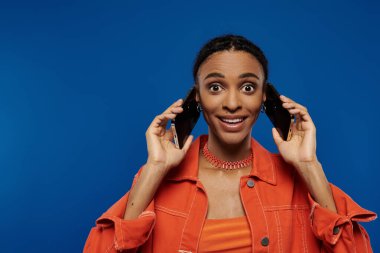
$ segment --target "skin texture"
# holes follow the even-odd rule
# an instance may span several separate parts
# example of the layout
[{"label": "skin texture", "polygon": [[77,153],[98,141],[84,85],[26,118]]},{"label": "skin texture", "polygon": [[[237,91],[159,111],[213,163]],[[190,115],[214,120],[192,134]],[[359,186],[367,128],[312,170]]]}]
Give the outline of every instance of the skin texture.
[{"label": "skin texture", "polygon": [[[229,50],[215,53],[208,57],[199,68],[196,99],[201,103],[204,116],[209,128],[208,132],[209,136],[208,149],[220,159],[230,161],[236,161],[246,158],[249,154],[251,147],[250,141],[252,128],[260,112],[260,107],[265,98],[263,90],[264,80],[262,66],[252,55],[246,52]],[[172,131],[166,129],[167,123],[182,111],[182,100],[178,100],[153,120],[146,132],[148,158],[140,176],[130,193],[124,219],[134,219],[148,206],[162,180],[169,171],[180,163],[190,146],[193,137],[189,136],[182,150],[174,148]],[[282,95],[283,107],[295,116],[296,120],[292,125],[292,138],[288,141],[283,141],[274,127],[272,131],[273,137],[281,155],[285,161],[294,166],[305,182],[312,197],[322,206],[336,212],[335,204],[324,171],[316,156],[316,129],[306,107]],[[241,202],[238,188],[240,177],[249,173],[249,167],[231,171],[214,168],[200,155],[198,176],[206,191],[209,202],[209,210],[206,218],[218,219],[235,217],[245,215]],[[220,117],[243,117],[244,119],[238,130],[224,127],[221,122]]]}]

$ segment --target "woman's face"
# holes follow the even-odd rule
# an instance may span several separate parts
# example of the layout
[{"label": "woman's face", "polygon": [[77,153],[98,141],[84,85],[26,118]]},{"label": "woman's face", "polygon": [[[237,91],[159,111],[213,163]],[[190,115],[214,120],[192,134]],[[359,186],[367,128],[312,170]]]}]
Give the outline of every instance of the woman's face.
[{"label": "woman's face", "polygon": [[223,51],[215,53],[208,57],[204,63],[200,66],[198,73],[198,88],[197,99],[202,105],[204,117],[209,127],[209,138],[216,138],[220,141],[227,144],[237,144],[250,137],[252,127],[256,120],[260,112],[262,102],[266,99],[263,91],[264,79],[264,73],[261,65],[257,59],[249,53],[242,51]]}]

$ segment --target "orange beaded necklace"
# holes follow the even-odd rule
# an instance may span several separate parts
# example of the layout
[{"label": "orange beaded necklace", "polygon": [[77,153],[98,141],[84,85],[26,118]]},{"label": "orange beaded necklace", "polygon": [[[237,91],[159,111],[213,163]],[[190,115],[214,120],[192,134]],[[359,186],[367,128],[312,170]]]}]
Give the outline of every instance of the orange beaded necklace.
[{"label": "orange beaded necklace", "polygon": [[242,160],[236,161],[225,161],[218,158],[213,154],[212,154],[208,148],[207,141],[205,141],[203,145],[202,152],[202,153],[208,162],[212,165],[217,168],[228,170],[232,170],[247,167],[251,164],[253,159],[253,156],[252,151],[248,157]]}]

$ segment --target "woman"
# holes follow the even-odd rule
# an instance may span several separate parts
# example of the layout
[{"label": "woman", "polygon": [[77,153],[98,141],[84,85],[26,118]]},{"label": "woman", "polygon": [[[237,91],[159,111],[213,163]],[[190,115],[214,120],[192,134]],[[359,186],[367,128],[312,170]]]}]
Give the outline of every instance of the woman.
[{"label": "woman", "polygon": [[208,126],[208,135],[201,136],[192,143],[193,137],[189,137],[182,149],[176,149],[172,141],[174,133],[166,129],[167,122],[182,112],[182,100],[178,100],[154,119],[146,132],[148,160],[135,177],[131,190],[98,219],[87,240],[84,252],[200,252],[372,252],[367,233],[357,222],[373,220],[377,215],[362,208],[338,188],[328,183],[321,165],[316,157],[316,129],[306,108],[287,97],[281,96],[283,106],[297,119],[292,125],[292,138],[285,142],[273,127],[272,134],[280,154],[271,154],[251,137],[252,128],[258,117],[265,98],[265,87],[268,76],[267,61],[261,50],[242,36],[227,35],[212,39],[201,49],[195,62],[193,74],[197,93],[196,98],[203,110],[203,114]]}]

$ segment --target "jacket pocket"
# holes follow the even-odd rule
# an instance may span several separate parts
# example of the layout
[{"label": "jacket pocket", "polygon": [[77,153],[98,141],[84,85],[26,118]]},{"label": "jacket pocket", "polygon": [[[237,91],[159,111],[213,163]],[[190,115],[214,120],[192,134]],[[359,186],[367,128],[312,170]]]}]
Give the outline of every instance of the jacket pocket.
[{"label": "jacket pocket", "polygon": [[271,252],[285,253],[290,252],[312,252],[311,249],[318,248],[318,242],[315,238],[311,230],[309,218],[310,209],[308,205],[287,205],[285,206],[274,206],[265,208],[266,215],[268,220],[268,225],[270,242]]}]

